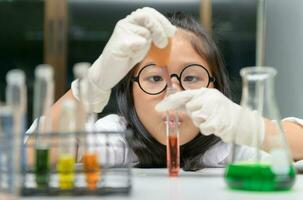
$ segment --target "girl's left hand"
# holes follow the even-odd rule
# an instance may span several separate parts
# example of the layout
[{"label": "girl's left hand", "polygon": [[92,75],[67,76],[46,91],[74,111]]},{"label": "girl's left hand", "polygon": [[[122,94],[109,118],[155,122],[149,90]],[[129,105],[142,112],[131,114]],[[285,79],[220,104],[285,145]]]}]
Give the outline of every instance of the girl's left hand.
[{"label": "girl's left hand", "polygon": [[156,105],[156,111],[162,112],[174,109],[184,109],[191,118],[193,122],[200,130],[202,134],[207,135],[214,134],[219,137],[225,142],[230,143],[233,141],[237,144],[242,145],[256,145],[258,132],[261,133],[260,142],[263,142],[264,130],[264,119],[256,113],[233,102],[216,89],[208,88],[201,88],[201,89],[182,91],[169,96]]}]

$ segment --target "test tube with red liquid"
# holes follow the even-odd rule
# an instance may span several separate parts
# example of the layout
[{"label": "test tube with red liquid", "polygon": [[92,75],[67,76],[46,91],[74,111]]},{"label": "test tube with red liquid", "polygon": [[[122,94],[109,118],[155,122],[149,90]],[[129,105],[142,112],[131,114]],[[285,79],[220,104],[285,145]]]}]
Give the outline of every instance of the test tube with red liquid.
[{"label": "test tube with red liquid", "polygon": [[[167,141],[166,145],[167,149],[167,167],[169,172],[169,176],[174,177],[179,175],[180,163],[180,157],[179,134],[179,123],[178,114],[177,110],[175,110],[166,112],[166,127]],[[168,71],[167,67],[169,63],[171,47],[172,45],[172,39],[169,37],[167,47],[161,49],[152,44],[149,53],[149,55],[154,61],[158,66],[162,67],[163,73],[167,82],[167,96],[172,94],[177,91],[172,85],[171,78]]]},{"label": "test tube with red liquid", "polygon": [[[174,177],[179,175],[180,163],[180,155],[179,134],[179,123],[178,114],[176,110],[172,110],[174,111],[168,111],[166,115],[166,119],[167,125],[166,123],[167,142],[167,146],[166,144],[167,150],[167,167],[169,172],[169,176]],[[171,87],[168,87],[168,92],[167,90],[168,96],[176,91]]]}]

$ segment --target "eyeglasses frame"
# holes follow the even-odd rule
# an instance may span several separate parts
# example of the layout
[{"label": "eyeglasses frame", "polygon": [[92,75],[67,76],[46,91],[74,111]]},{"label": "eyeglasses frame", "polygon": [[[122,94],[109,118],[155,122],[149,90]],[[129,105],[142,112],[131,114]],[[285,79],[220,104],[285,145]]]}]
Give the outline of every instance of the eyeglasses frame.
[{"label": "eyeglasses frame", "polygon": [[[206,89],[209,85],[209,84],[216,81],[215,77],[211,76],[207,69],[202,65],[198,64],[190,64],[183,68],[179,76],[176,74],[175,73],[170,75],[170,78],[176,77],[180,84],[180,85],[184,91],[185,90],[182,84],[181,77],[182,77],[182,73],[188,68],[193,66],[197,66],[203,68],[207,73],[209,79],[208,80],[208,84],[207,82]],[[155,64],[149,64],[140,69],[140,70],[137,76],[133,76],[131,80],[134,82],[137,82],[141,90],[146,93],[150,95],[156,95],[161,93],[166,90],[167,86],[167,83],[166,85],[160,92],[154,93],[150,93],[144,90],[140,83],[139,79],[140,75],[144,69],[150,66],[155,66]]]}]

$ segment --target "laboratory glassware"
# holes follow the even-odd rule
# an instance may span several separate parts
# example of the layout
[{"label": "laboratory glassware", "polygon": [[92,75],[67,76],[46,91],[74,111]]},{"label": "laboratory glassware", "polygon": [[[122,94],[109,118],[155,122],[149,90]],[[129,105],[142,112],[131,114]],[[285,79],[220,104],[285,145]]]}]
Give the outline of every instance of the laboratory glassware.
[{"label": "laboratory glassware", "polygon": [[[268,191],[287,190],[291,188],[295,181],[295,172],[289,150],[287,145],[283,128],[281,122],[279,112],[274,93],[274,79],[277,73],[275,69],[271,67],[248,67],[242,69],[240,73],[242,77],[243,85],[242,92],[241,105],[243,109],[242,114],[246,112],[254,113],[254,117],[250,122],[252,126],[257,128],[256,135],[252,137],[252,151],[253,152],[250,160],[246,161],[240,161],[238,158],[241,152],[241,146],[237,145],[236,135],[232,144],[230,161],[226,168],[225,175],[225,181],[230,188],[235,189],[257,191]],[[266,152],[261,149],[262,145],[266,139]],[[239,123],[245,118],[239,118]]]}]

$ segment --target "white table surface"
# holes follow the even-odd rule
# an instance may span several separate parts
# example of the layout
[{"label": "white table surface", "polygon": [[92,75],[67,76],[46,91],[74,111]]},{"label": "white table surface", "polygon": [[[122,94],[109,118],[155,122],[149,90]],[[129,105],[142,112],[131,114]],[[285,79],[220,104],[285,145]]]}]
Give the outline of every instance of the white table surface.
[{"label": "white table surface", "polygon": [[[126,199],[143,200],[152,199],[183,200],[214,199],[235,200],[239,199],[248,200],[260,199],[264,200],[268,199],[277,200],[303,200],[303,175],[298,175],[295,185],[291,191],[277,192],[256,192],[236,191],[228,189],[224,181],[223,176],[224,169],[204,169],[197,172],[187,172],[181,171],[180,176],[175,178],[169,178],[166,169],[132,169],[133,176],[132,181],[133,186],[130,195],[126,196],[110,196],[88,197],[84,196],[80,197],[57,197],[57,199],[86,199],[119,200]],[[27,197],[22,199],[28,200],[37,199],[53,199],[56,197]]]}]

